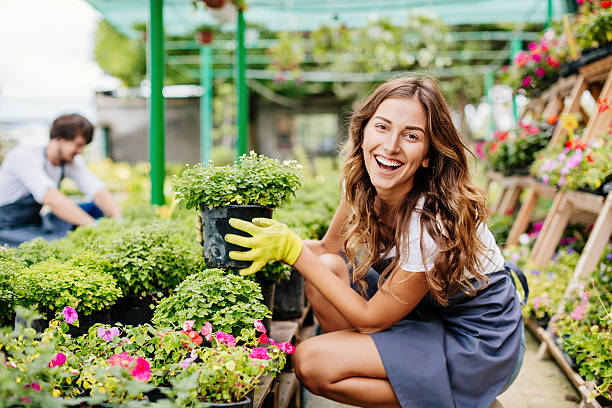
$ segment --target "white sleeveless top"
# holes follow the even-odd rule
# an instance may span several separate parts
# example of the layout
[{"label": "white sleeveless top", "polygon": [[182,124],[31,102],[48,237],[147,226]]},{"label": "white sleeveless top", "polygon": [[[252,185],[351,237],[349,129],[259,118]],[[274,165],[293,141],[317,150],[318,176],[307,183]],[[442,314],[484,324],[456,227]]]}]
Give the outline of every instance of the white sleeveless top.
[{"label": "white sleeveless top", "polygon": [[[416,208],[411,217],[409,228],[409,240],[405,246],[402,242],[402,249],[400,255],[399,265],[403,270],[413,272],[424,272],[430,270],[434,267],[434,261],[438,251],[436,244],[429,234],[426,228],[423,228],[423,251],[425,259],[422,258],[420,246],[421,231],[420,220],[421,209],[423,208],[425,197],[421,197],[417,203]],[[504,259],[498,246],[492,234],[486,224],[482,223],[478,228],[478,234],[486,249],[480,256],[481,268],[482,266],[481,274],[487,274],[504,269]],[[389,256],[396,256],[396,248],[392,248]],[[473,277],[468,273],[467,278]]]}]

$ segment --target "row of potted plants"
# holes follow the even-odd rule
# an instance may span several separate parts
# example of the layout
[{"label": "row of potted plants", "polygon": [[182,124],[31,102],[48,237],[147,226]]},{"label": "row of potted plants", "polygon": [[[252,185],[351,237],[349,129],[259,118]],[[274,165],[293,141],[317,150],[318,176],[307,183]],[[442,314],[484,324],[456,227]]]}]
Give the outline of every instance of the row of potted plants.
[{"label": "row of potted plants", "polygon": [[[209,322],[199,325],[192,320],[185,321],[181,326],[108,326],[97,324],[91,327],[86,335],[74,338],[68,334],[69,325],[78,325],[78,314],[72,307],[65,307],[42,334],[37,334],[33,329],[18,325],[13,329],[3,328],[0,332],[0,395],[4,406],[62,407],[86,404],[90,406],[144,406],[148,407],[221,406],[230,402],[238,402],[234,406],[252,406],[252,392],[263,375],[276,375],[284,367],[287,355],[296,350],[289,342],[277,343],[269,337],[260,321],[242,329],[237,337],[216,328]],[[18,313],[29,322],[34,318],[33,312],[23,309]]]}]

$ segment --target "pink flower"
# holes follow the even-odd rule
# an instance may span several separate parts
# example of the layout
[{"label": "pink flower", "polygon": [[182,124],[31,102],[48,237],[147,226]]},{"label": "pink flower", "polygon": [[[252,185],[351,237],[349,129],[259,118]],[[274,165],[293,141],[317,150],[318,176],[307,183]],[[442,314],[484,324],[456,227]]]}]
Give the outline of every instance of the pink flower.
[{"label": "pink flower", "polygon": [[219,331],[216,334],[216,338],[218,342],[223,344],[224,343],[231,347],[233,347],[236,345],[236,341],[234,337],[230,334],[227,334],[223,332]]},{"label": "pink flower", "polygon": [[150,365],[148,361],[141,357],[137,357],[136,362],[134,366],[131,371],[131,375],[136,379],[140,381],[146,382],[150,380],[151,376]]},{"label": "pink flower", "polygon": [[112,356],[107,360],[111,365],[116,366],[120,366],[124,368],[129,368],[134,359],[134,358],[130,356],[127,352],[123,352],[125,353],[116,354]]},{"label": "pink flower", "polygon": [[49,367],[54,367],[63,365],[66,361],[66,355],[60,352],[56,354],[55,358],[52,359],[50,363],[49,361]]},{"label": "pink flower", "polygon": [[197,354],[195,350],[192,350],[190,356],[180,363],[179,366],[184,369],[188,367],[197,357]]},{"label": "pink flower", "polygon": [[532,77],[528,75],[524,77],[522,81],[522,85],[525,89],[527,87],[531,84],[532,80]]},{"label": "pink flower", "polygon": [[97,333],[99,337],[107,341],[111,341],[115,337],[119,336],[119,329],[115,327],[110,328],[110,329],[101,327],[103,328],[98,328]]},{"label": "pink flower", "polygon": [[579,320],[583,319],[586,315],[586,309],[584,305],[585,304],[580,304],[575,307],[575,309],[571,312],[570,317],[574,320]]},{"label": "pink flower", "polygon": [[538,46],[539,45],[535,42],[532,42],[528,44],[528,49],[531,51],[533,51],[537,50]]},{"label": "pink flower", "polygon": [[532,60],[536,62],[536,63],[540,63],[542,61],[542,57],[538,54],[533,54],[532,56]]},{"label": "pink flower", "polygon": [[32,402],[30,398],[25,396],[21,397],[20,401],[25,404],[31,404]]},{"label": "pink flower", "polygon": [[266,334],[264,333],[262,333],[258,340],[262,344],[266,344],[268,342],[268,338]]},{"label": "pink flower", "polygon": [[249,357],[255,359],[269,360],[271,356],[269,356],[266,348],[262,347],[258,348],[254,348],[250,354]]},{"label": "pink flower", "polygon": [[41,388],[40,385],[35,382],[32,383],[24,386],[24,389],[30,389],[30,388],[38,392],[42,389]]},{"label": "pink flower", "polygon": [[538,67],[535,71],[536,76],[541,77],[543,77],[546,73],[545,69],[541,67]]},{"label": "pink flower", "polygon": [[262,333],[267,334],[267,332],[264,325],[263,324],[260,320],[257,320],[254,324],[255,328],[257,331]]},{"label": "pink flower", "polygon": [[210,322],[206,322],[203,326],[201,330],[202,335],[206,338],[207,341],[211,341],[212,339],[212,326]]},{"label": "pink flower", "polygon": [[74,324],[78,319],[78,315],[76,311],[71,307],[67,306],[63,309],[62,313],[67,324]]},{"label": "pink flower", "polygon": [[278,346],[280,350],[288,354],[293,354],[295,351],[295,347],[288,341],[287,341],[279,344]]},{"label": "pink flower", "polygon": [[195,321],[193,320],[188,320],[184,322],[183,326],[183,330],[188,332],[192,330],[195,323]]}]

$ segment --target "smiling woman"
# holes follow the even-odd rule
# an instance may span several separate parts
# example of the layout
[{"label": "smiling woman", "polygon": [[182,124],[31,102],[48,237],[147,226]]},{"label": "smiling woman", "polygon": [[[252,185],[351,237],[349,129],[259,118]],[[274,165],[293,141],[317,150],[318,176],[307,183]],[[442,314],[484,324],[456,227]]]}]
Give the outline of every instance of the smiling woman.
[{"label": "smiling woman", "polygon": [[234,254],[242,260],[283,260],[304,275],[306,292],[324,334],[304,341],[297,348],[293,363],[298,378],[311,392],[347,404],[366,407],[488,407],[498,394],[514,380],[522,361],[522,317],[516,289],[507,266],[486,223],[485,195],[472,181],[468,170],[467,149],[452,123],[446,103],[434,81],[426,78],[399,78],[383,84],[368,97],[352,116],[348,140],[344,148],[344,194],[328,230],[321,241],[302,241],[283,224],[275,222],[264,223],[256,219],[237,228],[249,232],[253,237],[226,236],[227,240],[252,249]]}]

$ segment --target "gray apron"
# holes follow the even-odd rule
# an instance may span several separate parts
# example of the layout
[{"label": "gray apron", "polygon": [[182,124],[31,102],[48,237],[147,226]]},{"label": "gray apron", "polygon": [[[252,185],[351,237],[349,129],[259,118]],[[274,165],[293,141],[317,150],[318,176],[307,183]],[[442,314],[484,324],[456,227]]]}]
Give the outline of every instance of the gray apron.
[{"label": "gray apron", "polygon": [[[58,218],[52,214],[47,214],[48,216],[41,217],[40,212],[42,205],[36,201],[31,193],[23,197],[12,203],[0,206],[0,245],[5,244],[12,247],[18,246],[22,243],[37,237],[41,237],[46,240],[51,240],[60,238],[66,235],[68,231],[72,228],[72,225]],[[65,172],[64,165],[62,165],[60,179],[58,183],[58,187],[64,177]],[[43,152],[46,162],[46,148]]]}]

